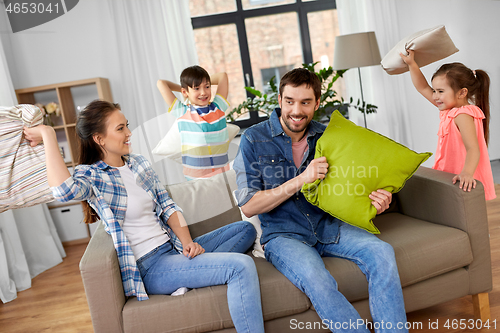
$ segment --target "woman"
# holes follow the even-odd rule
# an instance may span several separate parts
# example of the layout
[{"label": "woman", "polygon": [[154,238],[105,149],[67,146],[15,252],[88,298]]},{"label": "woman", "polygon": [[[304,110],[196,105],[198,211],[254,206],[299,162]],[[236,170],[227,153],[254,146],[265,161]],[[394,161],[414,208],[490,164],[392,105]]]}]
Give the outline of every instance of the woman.
[{"label": "woman", "polygon": [[258,278],[253,260],[242,253],[253,244],[256,234],[252,224],[245,222],[235,222],[193,240],[181,210],[168,195],[148,161],[140,155],[130,153],[130,132],[127,121],[118,104],[97,100],[90,103],[79,115],[76,126],[80,144],[79,149],[80,163],[71,176],[60,154],[54,128],[41,125],[23,130],[32,147],[43,141],[45,147],[48,182],[56,199],[60,201],[77,200],[86,200],[89,206],[85,211],[85,222],[91,223],[100,218],[107,232],[112,236],[120,264],[123,284],[126,296],[135,296],[140,300],[148,299],[147,294],[171,294],[180,288],[199,288],[213,285],[228,284],[228,307],[237,332],[264,332]]}]

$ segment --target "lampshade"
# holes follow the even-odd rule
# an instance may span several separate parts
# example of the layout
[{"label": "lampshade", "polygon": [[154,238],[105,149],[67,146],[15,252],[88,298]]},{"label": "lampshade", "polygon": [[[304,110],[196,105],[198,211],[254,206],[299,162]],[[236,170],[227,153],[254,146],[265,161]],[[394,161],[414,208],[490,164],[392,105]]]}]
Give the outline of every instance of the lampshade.
[{"label": "lampshade", "polygon": [[333,63],[333,69],[337,70],[369,66],[380,64],[381,58],[375,34],[375,32],[367,32],[344,35],[337,36],[335,42],[335,47]]}]

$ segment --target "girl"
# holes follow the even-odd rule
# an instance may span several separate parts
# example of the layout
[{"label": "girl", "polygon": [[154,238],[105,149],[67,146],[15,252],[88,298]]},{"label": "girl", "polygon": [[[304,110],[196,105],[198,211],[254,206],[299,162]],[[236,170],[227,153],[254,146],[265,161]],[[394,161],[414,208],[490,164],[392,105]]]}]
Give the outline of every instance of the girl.
[{"label": "girl", "polygon": [[414,85],[419,92],[440,110],[440,120],[438,145],[435,157],[434,169],[440,170],[456,174],[453,178],[453,185],[459,180],[459,188],[468,191],[476,187],[476,179],[480,180],[484,187],[486,201],[496,198],[490,162],[487,149],[489,129],[489,91],[490,79],[486,72],[479,70],[473,71],[460,63],[453,63],[442,65],[432,77],[432,89],[428,84],[414,59],[414,51],[408,50],[408,55],[400,54],[401,58],[409,67],[411,78]]},{"label": "girl", "polygon": [[[245,252],[253,243],[257,233],[249,222],[235,222],[193,240],[180,209],[171,199],[145,157],[130,153],[130,133],[127,120],[120,110],[119,105],[103,101],[93,101],[79,114],[76,127],[80,143],[79,149],[80,163],[71,176],[60,154],[54,128],[42,125],[25,129],[24,134],[33,147],[43,140],[45,148],[48,182],[56,199],[60,201],[77,200],[86,200],[88,204],[85,214],[85,222],[90,223],[100,218],[107,232],[112,236],[120,263],[123,284],[126,296],[135,296],[140,300],[148,299],[147,294],[170,294],[182,287],[199,288],[214,285],[226,284],[229,310],[237,332],[264,332],[258,277],[253,260],[248,256],[238,253],[220,253],[225,252]],[[174,240],[178,240],[182,249],[178,252]]]}]

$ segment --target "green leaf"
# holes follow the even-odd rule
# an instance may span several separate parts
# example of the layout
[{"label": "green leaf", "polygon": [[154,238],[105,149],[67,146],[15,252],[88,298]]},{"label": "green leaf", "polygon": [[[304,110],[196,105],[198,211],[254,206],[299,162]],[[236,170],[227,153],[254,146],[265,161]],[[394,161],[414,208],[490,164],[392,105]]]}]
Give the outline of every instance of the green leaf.
[{"label": "green leaf", "polygon": [[277,88],[275,81],[276,81],[276,77],[274,76],[270,79],[269,83],[271,88],[273,92],[277,92],[278,91]]},{"label": "green leaf", "polygon": [[246,90],[256,96],[261,97],[262,95],[262,93],[258,90],[255,89],[251,87],[245,87]]}]

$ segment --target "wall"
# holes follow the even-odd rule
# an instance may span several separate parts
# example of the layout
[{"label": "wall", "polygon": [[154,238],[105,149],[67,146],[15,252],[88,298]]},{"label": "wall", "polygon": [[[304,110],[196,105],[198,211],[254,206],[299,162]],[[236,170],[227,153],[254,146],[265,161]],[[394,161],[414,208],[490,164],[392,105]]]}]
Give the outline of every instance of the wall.
[{"label": "wall", "polygon": [[[429,79],[441,64],[452,62],[461,62],[472,69],[482,69],[488,72],[491,78],[490,95],[490,107],[491,111],[489,152],[491,160],[500,159],[500,63],[497,58],[500,53],[500,46],[497,41],[500,40],[500,21],[497,16],[500,11],[500,1],[484,0],[475,1],[465,0],[423,0],[415,1],[397,1],[397,9],[399,21],[401,38],[424,29],[443,24],[457,47],[460,51],[445,59],[422,68],[422,72]],[[404,85],[408,102],[411,107],[411,118],[414,149],[418,151],[434,151],[437,144],[437,133],[439,121],[437,110],[414,89],[408,73]]]},{"label": "wall", "polygon": [[92,0],[81,1],[72,10],[58,18],[42,25],[14,34],[9,31],[8,35],[9,39],[6,48],[10,48],[6,53],[7,60],[15,89],[30,87],[95,77],[104,77],[109,79],[114,99],[120,100],[120,75],[116,61],[118,55],[114,41],[114,27],[109,19],[110,13],[105,1]]}]

